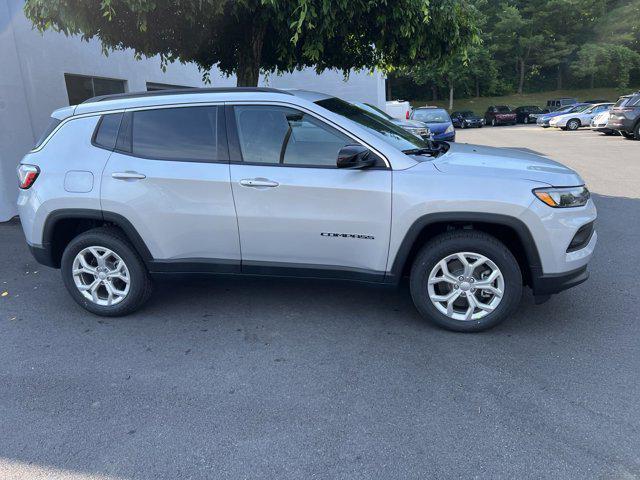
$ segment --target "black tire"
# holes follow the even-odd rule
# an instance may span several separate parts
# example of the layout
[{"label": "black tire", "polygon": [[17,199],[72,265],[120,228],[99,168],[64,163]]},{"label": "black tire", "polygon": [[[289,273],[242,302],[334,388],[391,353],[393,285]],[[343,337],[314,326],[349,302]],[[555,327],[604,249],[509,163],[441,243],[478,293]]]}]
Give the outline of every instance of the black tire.
[{"label": "black tire", "polygon": [[624,131],[620,131],[621,135],[626,139],[632,140],[634,139],[634,135],[631,133]]},{"label": "black tire", "polygon": [[530,123],[529,122],[529,117],[527,116],[526,115],[523,119],[523,123],[526,124]]},{"label": "black tire", "polygon": [[[416,257],[412,266],[410,280],[410,289],[415,306],[423,317],[446,329],[462,332],[478,332],[494,327],[509,317],[517,307],[522,295],[522,274],[517,261],[507,247],[493,236],[480,231],[464,230],[459,230],[439,235],[425,244]],[[443,259],[458,252],[474,252],[485,256],[495,263],[502,273],[504,280],[504,291],[502,299],[493,312],[480,319],[472,320],[459,320],[449,317],[438,310],[429,298],[428,289],[428,277],[434,267]]]},{"label": "black tire", "polygon": [[570,119],[566,124],[566,130],[573,131],[577,130],[581,125],[581,123],[579,119]]},{"label": "black tire", "polygon": [[634,139],[636,140],[640,140],[640,122],[638,123],[637,123],[634,129]]},{"label": "black tire", "polygon": [[491,121],[491,126],[493,127],[497,126],[497,123],[495,118],[494,117]]},{"label": "black tire", "polygon": [[460,125],[459,127],[460,129],[464,129],[465,128],[465,124],[463,120],[461,123],[460,121]]},{"label": "black tire", "polygon": [[[102,316],[114,317],[128,315],[141,307],[148,299],[152,292],[152,282],[144,263],[138,254],[120,230],[108,227],[101,227],[84,232],[73,239],[64,250],[61,263],[61,271],[64,284],[74,300],[81,306],[90,312]],[[73,262],[78,253],[89,246],[95,246],[108,248],[118,255],[125,263],[129,271],[130,283],[129,291],[122,301],[113,306],[104,306],[96,304],[84,297],[75,284],[72,271]]]}]

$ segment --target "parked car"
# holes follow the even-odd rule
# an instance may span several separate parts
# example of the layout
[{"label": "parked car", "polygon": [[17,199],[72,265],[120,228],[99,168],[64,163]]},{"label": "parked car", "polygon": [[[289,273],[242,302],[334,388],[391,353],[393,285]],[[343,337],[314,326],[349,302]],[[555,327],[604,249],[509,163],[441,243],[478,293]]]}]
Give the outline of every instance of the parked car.
[{"label": "parked car", "polygon": [[484,118],[486,123],[493,126],[510,124],[508,125],[515,125],[517,116],[508,106],[490,106],[485,113]]},{"label": "parked car", "polygon": [[640,140],[640,90],[630,95],[623,96],[619,99],[611,110],[611,114],[607,127],[618,131],[626,138],[631,139]]},{"label": "parked car", "polygon": [[409,119],[412,108],[408,101],[398,100],[393,101],[386,101],[385,107],[386,113],[394,118],[401,119]]},{"label": "parked car", "polygon": [[549,122],[551,127],[556,127],[565,130],[574,131],[581,127],[589,126],[593,117],[598,114],[608,110],[614,105],[611,103],[602,103],[604,104],[586,105],[578,109],[565,114],[553,117]]},{"label": "parked car", "polygon": [[452,330],[477,331],[489,328],[508,318],[520,302],[523,284],[530,285],[538,302],[588,279],[587,265],[596,246],[596,209],[582,178],[576,172],[545,157],[516,150],[424,140],[343,100],[316,92],[267,89],[208,88],[105,96],[54,111],[47,135],[20,161],[18,207],[24,234],[36,261],[61,270],[62,282],[76,303],[95,315],[118,316],[134,312],[151,296],[152,274],[191,273],[251,274],[345,279],[394,284],[409,274],[411,295],[423,317]]},{"label": "parked car", "polygon": [[376,107],[367,103],[357,102],[353,104],[374,115],[376,115],[401,127],[419,137],[426,139],[432,139],[432,135],[427,125],[423,122],[415,120],[403,120],[394,118],[387,114],[387,113]]},{"label": "parked car", "polygon": [[451,119],[454,127],[463,129],[476,127],[477,128],[482,128],[485,123],[484,119],[480,116],[471,111],[456,111],[451,114]]},{"label": "parked car", "polygon": [[606,135],[613,135],[619,132],[613,129],[607,127],[610,116],[610,109],[609,109],[594,116],[591,122],[590,126],[593,131],[604,133]]},{"label": "parked car", "polygon": [[556,108],[572,105],[579,103],[576,98],[568,97],[563,97],[547,100],[546,105],[548,109],[552,110]]},{"label": "parked car", "polygon": [[422,107],[416,108],[411,112],[410,119],[424,122],[429,128],[434,140],[453,142],[455,141],[455,130],[448,112],[444,109],[437,107],[426,106]]},{"label": "parked car", "polygon": [[517,123],[525,123],[523,124],[535,123],[538,116],[542,114],[549,113],[548,109],[544,110],[537,106],[521,106],[514,109],[514,113],[516,114],[516,119]]},{"label": "parked car", "polygon": [[546,128],[550,127],[550,122],[554,117],[575,111],[588,107],[588,104],[578,104],[574,105],[571,105],[560,107],[546,114],[540,114],[536,120],[537,125]]}]

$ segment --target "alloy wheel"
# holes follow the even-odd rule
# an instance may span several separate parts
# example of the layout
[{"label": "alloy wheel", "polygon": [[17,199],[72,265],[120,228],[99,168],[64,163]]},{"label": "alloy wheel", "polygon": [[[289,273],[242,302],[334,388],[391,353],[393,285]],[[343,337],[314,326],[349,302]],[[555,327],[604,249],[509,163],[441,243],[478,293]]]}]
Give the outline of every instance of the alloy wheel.
[{"label": "alloy wheel", "polygon": [[75,256],[72,266],[72,272],[74,283],[82,295],[88,300],[97,305],[104,306],[113,306],[123,301],[129,292],[131,281],[129,270],[122,258],[110,249],[98,246],[92,246],[83,249]]},{"label": "alloy wheel", "polygon": [[482,319],[496,309],[501,302],[504,294],[505,284],[503,274],[494,262],[485,256],[477,253],[469,252],[459,252],[447,256],[438,262],[431,271],[428,278],[428,295],[433,305],[443,314],[453,319],[467,321]]}]

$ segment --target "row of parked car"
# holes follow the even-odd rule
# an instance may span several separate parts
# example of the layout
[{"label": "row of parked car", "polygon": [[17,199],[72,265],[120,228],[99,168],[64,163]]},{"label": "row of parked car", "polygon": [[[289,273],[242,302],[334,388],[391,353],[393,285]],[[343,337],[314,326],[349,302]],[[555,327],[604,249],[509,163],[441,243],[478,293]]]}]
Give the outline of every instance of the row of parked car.
[{"label": "row of parked car", "polygon": [[486,125],[499,126],[497,125],[536,124],[545,128],[553,127],[571,131],[584,127],[588,127],[608,135],[620,134],[626,138],[640,140],[640,91],[622,97],[615,103],[604,100],[588,100],[581,102],[574,98],[560,98],[548,100],[546,110],[536,106],[521,106],[513,109],[505,105],[491,105],[482,117],[469,110],[455,111],[450,114],[443,108],[431,106],[411,108],[409,102],[395,101],[386,103],[386,112],[366,104],[360,104],[361,108],[369,109],[374,113],[381,115],[408,130],[421,136],[427,136],[435,140],[455,141],[455,128],[481,128]]}]

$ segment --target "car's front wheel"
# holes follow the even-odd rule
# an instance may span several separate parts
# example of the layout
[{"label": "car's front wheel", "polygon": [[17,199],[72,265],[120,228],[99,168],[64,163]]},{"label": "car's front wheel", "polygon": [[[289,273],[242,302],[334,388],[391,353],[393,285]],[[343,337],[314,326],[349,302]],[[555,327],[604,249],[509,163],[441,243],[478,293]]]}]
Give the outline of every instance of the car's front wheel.
[{"label": "car's front wheel", "polygon": [[63,254],[61,264],[61,273],[66,287],[74,300],[85,309],[95,314],[105,316],[122,316],[137,310],[150,296],[152,289],[152,283],[143,261],[121,232],[115,228],[102,227],[87,231],[74,238],[67,246]]},{"label": "car's front wheel", "polygon": [[579,120],[575,119],[572,119],[567,122],[566,127],[567,130],[573,131],[577,130],[580,126],[581,125]]},{"label": "car's front wheel", "polygon": [[491,124],[494,128],[497,124],[497,122],[495,118],[494,117],[491,121]]},{"label": "car's front wheel", "polygon": [[422,316],[447,329],[464,332],[472,332],[481,331],[493,327],[506,319],[516,308],[520,300],[522,292],[522,275],[518,263],[508,248],[494,237],[479,231],[460,230],[439,235],[427,243],[418,254],[412,266],[410,282],[411,294],[415,305]]}]

